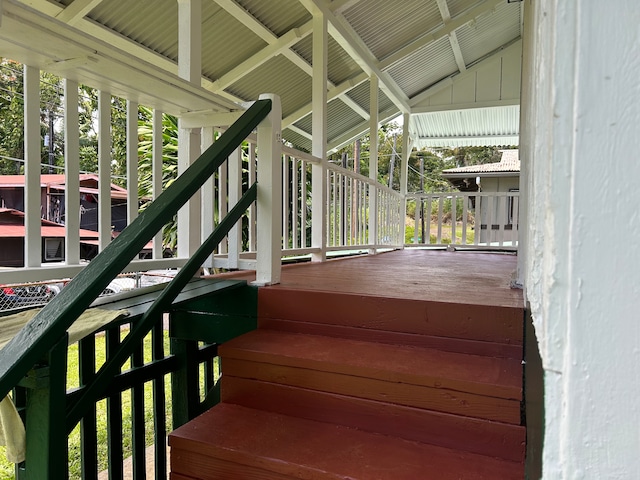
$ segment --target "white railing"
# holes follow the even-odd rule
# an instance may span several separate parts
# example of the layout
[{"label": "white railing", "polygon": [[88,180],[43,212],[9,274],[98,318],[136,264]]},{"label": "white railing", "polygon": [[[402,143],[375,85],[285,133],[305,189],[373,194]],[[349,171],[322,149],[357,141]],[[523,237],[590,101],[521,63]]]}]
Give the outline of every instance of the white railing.
[{"label": "white railing", "polygon": [[455,192],[407,195],[407,214],[414,219],[413,224],[407,227],[407,246],[447,246],[476,247],[488,249],[517,249],[518,241],[519,195],[517,191],[511,192],[477,192],[469,193]]}]

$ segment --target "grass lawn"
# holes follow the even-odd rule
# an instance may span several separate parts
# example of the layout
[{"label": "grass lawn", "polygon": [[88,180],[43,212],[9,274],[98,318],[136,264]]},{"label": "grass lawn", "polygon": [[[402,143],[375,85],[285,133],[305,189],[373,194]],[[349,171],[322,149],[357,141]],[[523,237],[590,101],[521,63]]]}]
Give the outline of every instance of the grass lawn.
[{"label": "grass lawn", "polygon": [[[106,400],[97,403],[98,472],[107,468],[107,427]],[[69,437],[69,479],[81,479],[80,440],[80,426],[78,425],[71,433]],[[123,431],[123,455],[125,459],[131,455],[131,391],[126,391],[121,394],[122,399]],[[145,431],[146,445],[151,445],[153,441],[153,401],[152,383],[148,382],[145,386],[144,392],[145,402]],[[78,356],[78,343],[69,346],[68,353],[68,364],[67,383],[69,389],[79,385]],[[0,446],[0,479],[14,479],[14,465],[6,461],[5,448]],[[171,408],[170,379],[168,374],[165,378],[165,390],[166,410],[165,415],[167,426],[167,432],[171,431]],[[97,335],[96,340],[96,364],[99,368],[105,362],[105,335]],[[144,350],[145,363],[151,360],[151,334],[145,339]],[[167,332],[165,332],[164,344],[165,348],[165,353],[169,351],[169,340]],[[120,336],[125,337],[127,332],[123,329]],[[128,363],[123,366],[123,370],[129,369]]]}]

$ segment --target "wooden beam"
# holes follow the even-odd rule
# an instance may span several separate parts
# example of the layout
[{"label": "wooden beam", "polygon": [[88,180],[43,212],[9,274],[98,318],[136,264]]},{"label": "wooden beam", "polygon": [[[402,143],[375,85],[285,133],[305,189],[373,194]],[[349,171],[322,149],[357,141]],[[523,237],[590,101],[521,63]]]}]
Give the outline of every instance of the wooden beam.
[{"label": "wooden beam", "polygon": [[81,20],[92,10],[105,0],[74,0],[72,3],[59,12],[56,16],[57,19],[65,23],[72,25],[77,24],[77,22]]},{"label": "wooden beam", "polygon": [[472,21],[480,15],[494,8],[506,0],[486,0],[461,15],[457,16],[440,28],[431,33],[426,34],[418,38],[411,43],[393,53],[381,60],[377,65],[378,68],[384,70],[416,51],[429,45],[453,32],[459,28]]},{"label": "wooden beam", "polygon": [[[455,30],[448,34],[450,44],[456,61],[456,63],[460,72],[464,72],[466,69],[466,67],[462,53],[457,37],[456,31]],[[447,0],[436,0],[445,26],[450,22],[451,18],[450,12],[448,7]]]}]

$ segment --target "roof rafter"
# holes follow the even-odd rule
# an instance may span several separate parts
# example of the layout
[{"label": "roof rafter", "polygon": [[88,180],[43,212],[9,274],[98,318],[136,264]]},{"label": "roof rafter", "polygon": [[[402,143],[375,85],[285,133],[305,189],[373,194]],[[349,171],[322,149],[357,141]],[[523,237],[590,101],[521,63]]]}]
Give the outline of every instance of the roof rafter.
[{"label": "roof rafter", "polygon": [[358,35],[344,18],[334,15],[327,3],[322,0],[300,0],[301,4],[313,14],[315,12],[322,12],[326,17],[329,23],[329,34],[333,37],[338,40],[342,47],[359,65],[367,74],[377,76],[381,83],[380,87],[394,104],[403,112],[409,112],[408,98],[391,76],[378,67],[378,60]]},{"label": "roof rafter", "polygon": [[[306,36],[312,33],[312,21],[297,29],[293,29],[279,38],[252,15],[233,0],[213,0],[222,8],[266,42],[268,46],[224,75],[207,88],[216,93],[222,94],[222,90],[236,81],[249,72],[276,55],[282,54],[299,68],[310,76],[313,76],[312,66],[303,58],[291,49],[293,45]],[[362,117],[368,119],[369,113],[345,94],[341,99],[353,110]],[[327,79],[327,88],[331,90],[335,85]]]},{"label": "roof rafter", "polygon": [[[458,40],[457,35],[455,30],[449,34],[449,40],[458,68],[460,72],[464,72],[466,70],[466,66]],[[451,17],[447,2],[447,0],[436,0],[442,17],[445,25],[451,20]]]},{"label": "roof rafter", "polygon": [[105,0],[74,0],[70,5],[66,7],[56,15],[57,19],[65,23],[72,25],[83,19],[87,14]]}]

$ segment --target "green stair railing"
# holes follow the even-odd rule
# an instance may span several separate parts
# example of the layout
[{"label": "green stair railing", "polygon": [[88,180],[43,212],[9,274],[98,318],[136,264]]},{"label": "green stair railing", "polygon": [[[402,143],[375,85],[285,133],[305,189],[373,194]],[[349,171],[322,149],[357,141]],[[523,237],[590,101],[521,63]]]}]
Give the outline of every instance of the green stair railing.
[{"label": "green stair railing", "polygon": [[[80,342],[80,387],[66,392],[67,330],[143,247],[190,198],[259,124],[268,117],[273,107],[271,99],[263,99],[256,102],[162,194],[83,270],[0,351],[0,399],[12,391],[18,407],[27,412],[27,464],[17,470],[18,478],[67,478],[67,436],[80,421],[82,432],[82,478],[95,478],[97,474],[95,459],[95,404],[105,397],[110,404],[110,436],[118,429],[118,398],[124,389],[131,388],[136,401],[134,422],[141,423],[140,388],[145,381],[156,381],[169,372],[176,374],[178,379],[188,377],[189,395],[193,396],[193,374],[179,372],[193,372],[199,363],[208,362],[205,387],[211,396],[203,401],[179,397],[180,411],[174,414],[174,425],[182,423],[216,402],[217,394],[212,381],[212,362],[218,340],[203,338],[210,345],[198,348],[198,342],[190,338],[172,340],[178,347],[178,354],[166,357],[161,352],[162,314],[171,310],[176,297],[196,298],[199,293],[181,294],[206,259],[257,198],[257,184],[253,184],[169,283],[144,305],[145,310],[137,313],[126,338],[119,340],[119,324],[103,329],[107,334],[107,359],[100,369],[95,370],[95,337],[88,337]],[[122,448],[117,433],[109,442],[109,478],[122,478]],[[134,478],[144,478],[144,442],[134,439]],[[153,333],[154,359],[151,365],[142,363],[142,342],[149,332]],[[164,429],[156,433],[156,461],[164,459]],[[214,294],[236,288],[237,283],[225,281],[206,291]],[[156,478],[166,478],[165,466],[156,464]],[[129,372],[121,373],[122,367],[129,358],[133,365]],[[160,424],[164,411],[154,411],[155,423]],[[154,388],[159,397],[164,385],[161,381]],[[164,401],[160,400],[153,410],[161,409]],[[140,428],[134,429],[134,437],[140,437]],[[247,326],[233,329],[251,328],[251,320]]]},{"label": "green stair railing", "polygon": [[0,351],[0,398],[4,397],[47,352],[62,339],[67,330],[100,294],[109,283],[116,277],[163,226],[195,193],[262,120],[266,118],[271,108],[271,100],[264,99],[257,101],[169,187],[84,269],[35,317]]}]

